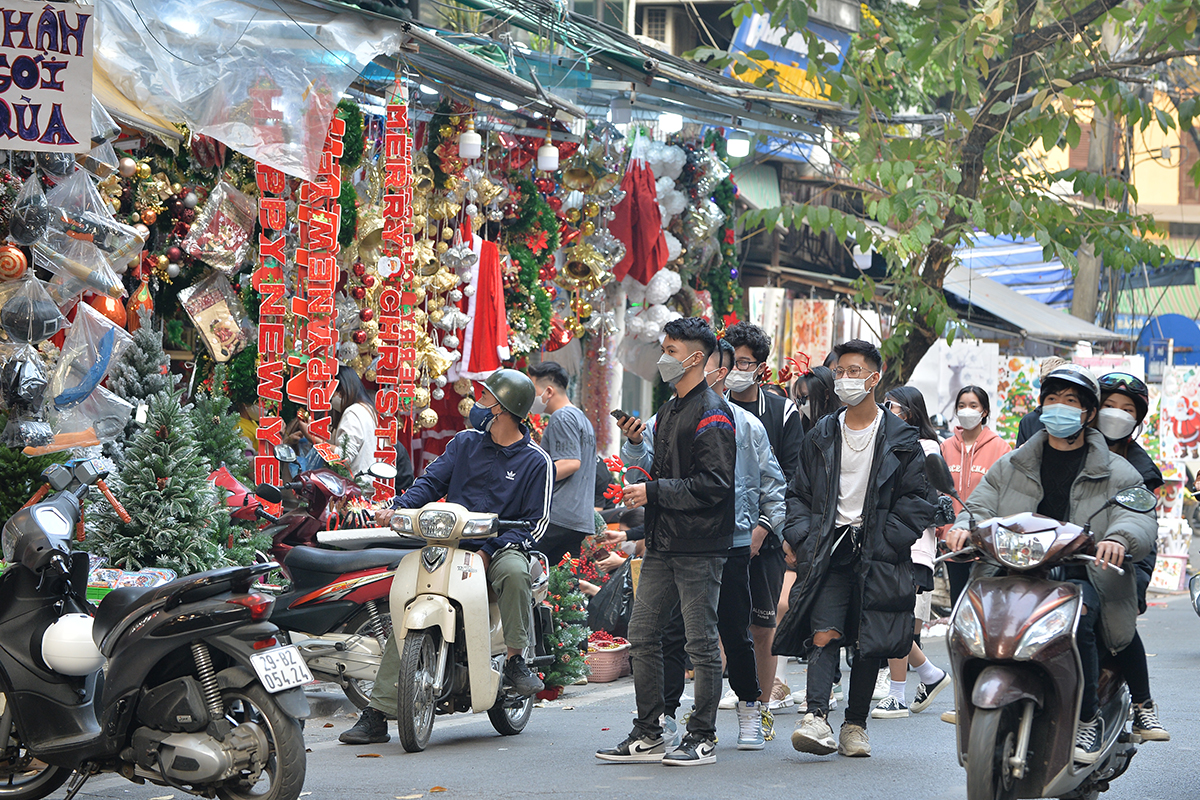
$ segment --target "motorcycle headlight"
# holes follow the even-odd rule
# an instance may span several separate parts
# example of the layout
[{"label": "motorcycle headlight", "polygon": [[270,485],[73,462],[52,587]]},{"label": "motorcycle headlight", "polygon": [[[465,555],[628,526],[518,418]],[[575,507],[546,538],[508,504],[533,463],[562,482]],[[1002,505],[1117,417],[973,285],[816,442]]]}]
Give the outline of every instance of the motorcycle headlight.
[{"label": "motorcycle headlight", "polygon": [[481,537],[493,535],[498,531],[497,519],[493,517],[489,518],[471,520],[465,523],[462,535],[467,538],[474,537]]},{"label": "motorcycle headlight", "polygon": [[422,536],[433,539],[442,539],[449,538],[453,533],[456,522],[456,516],[453,512],[445,511],[430,510],[421,512],[419,516],[419,528]]},{"label": "motorcycle headlight", "polygon": [[968,598],[964,598],[959,605],[959,609],[953,620],[952,629],[955,634],[960,637],[968,650],[973,655],[980,658],[985,657],[985,650],[982,635],[982,626],[973,605]]},{"label": "motorcycle headlight", "polygon": [[1044,615],[1030,626],[1020,640],[1014,655],[1015,660],[1029,660],[1043,646],[1073,628],[1078,607],[1078,599],[1073,599],[1063,603]]},{"label": "motorcycle headlight", "polygon": [[391,518],[390,527],[397,532],[411,534],[415,534],[411,517],[406,514],[396,514]]},{"label": "motorcycle headlight", "polygon": [[1032,533],[1018,533],[1002,527],[996,527],[993,540],[998,558],[1006,565],[1016,568],[1028,568],[1037,566],[1045,559],[1047,552],[1054,542],[1056,535],[1054,531],[1048,531]]}]

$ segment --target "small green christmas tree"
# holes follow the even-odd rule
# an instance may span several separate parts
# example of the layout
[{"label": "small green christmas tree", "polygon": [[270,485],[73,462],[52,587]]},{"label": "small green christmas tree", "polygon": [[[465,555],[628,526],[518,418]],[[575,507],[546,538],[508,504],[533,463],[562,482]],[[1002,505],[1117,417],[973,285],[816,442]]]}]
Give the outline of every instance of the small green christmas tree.
[{"label": "small green christmas tree", "polygon": [[247,441],[241,434],[238,421],[240,416],[231,410],[231,401],[224,391],[226,372],[223,366],[218,365],[213,372],[211,387],[202,387],[193,399],[190,415],[196,432],[196,440],[201,454],[207,458],[212,468],[216,469],[223,465],[240,481],[245,482],[249,474],[249,464],[246,455]]},{"label": "small green christmas tree", "polygon": [[585,661],[586,642],[589,634],[584,596],[579,590],[575,576],[566,568],[553,566],[550,572],[547,603],[551,609],[552,620],[550,630],[545,632],[544,641],[547,652],[555,658],[544,670],[544,682],[547,687],[572,685],[588,674],[588,667]]},{"label": "small green christmas tree", "polygon": [[112,488],[133,519],[125,524],[107,504],[94,504],[85,547],[121,569],[136,570],[147,567],[168,567],[184,575],[226,564],[221,532],[228,536],[228,512],[208,478],[210,466],[197,447],[194,428],[187,409],[180,405],[180,392],[170,390],[151,395],[146,423],[129,443]]},{"label": "small green christmas tree", "polygon": [[130,442],[137,432],[136,409],[151,397],[165,390],[174,389],[180,377],[170,373],[170,358],[164,352],[162,330],[155,326],[152,314],[144,309],[138,309],[141,326],[133,335],[133,340],[110,370],[107,380],[107,387],[119,397],[131,403],[135,409],[134,415],[126,425],[124,435],[119,441],[105,443],[104,454],[118,463],[121,459],[124,443]]},{"label": "small green christmas tree", "polygon": [[[0,486],[4,486],[4,491],[0,493],[0,526],[19,509],[42,484],[41,475],[44,470],[53,464],[67,460],[69,454],[65,452],[30,458],[19,450],[0,445]],[[7,423],[8,414],[0,413],[0,431]]]}]

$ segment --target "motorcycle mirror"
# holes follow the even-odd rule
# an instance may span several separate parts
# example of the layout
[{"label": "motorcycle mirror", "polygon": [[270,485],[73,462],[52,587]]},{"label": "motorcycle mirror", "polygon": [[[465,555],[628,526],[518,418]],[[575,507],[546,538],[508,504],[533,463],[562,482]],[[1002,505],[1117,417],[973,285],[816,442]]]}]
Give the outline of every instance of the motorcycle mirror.
[{"label": "motorcycle mirror", "polygon": [[255,489],[255,495],[261,499],[269,503],[278,503],[282,502],[282,494],[279,488],[270,484],[263,483],[258,485]]},{"label": "motorcycle mirror", "polygon": [[1140,513],[1149,513],[1157,507],[1157,498],[1149,491],[1142,487],[1133,487],[1120,492],[1112,498],[1112,502],[1126,509]]},{"label": "motorcycle mirror", "polygon": [[957,497],[953,482],[953,478],[945,459],[939,453],[931,453],[926,456],[925,463],[927,477],[935,489],[940,493]]},{"label": "motorcycle mirror", "polygon": [[276,445],[274,448],[274,454],[276,459],[281,462],[288,463],[292,463],[297,461],[297,456],[293,448],[287,445]]},{"label": "motorcycle mirror", "polygon": [[394,480],[397,476],[397,470],[394,465],[383,462],[376,462],[367,468],[367,473],[376,478],[383,480]]}]

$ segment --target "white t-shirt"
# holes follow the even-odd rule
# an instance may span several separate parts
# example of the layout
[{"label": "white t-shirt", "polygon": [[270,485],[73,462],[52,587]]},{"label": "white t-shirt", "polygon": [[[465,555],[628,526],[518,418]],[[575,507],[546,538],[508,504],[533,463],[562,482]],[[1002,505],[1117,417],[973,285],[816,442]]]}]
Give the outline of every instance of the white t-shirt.
[{"label": "white t-shirt", "polygon": [[857,431],[846,427],[845,410],[840,411],[841,439],[841,469],[836,517],[836,527],[861,525],[863,520],[863,510],[874,453],[874,441],[882,415],[878,410],[874,421],[865,429]]},{"label": "white t-shirt", "polygon": [[375,462],[374,445],[374,434],[376,423],[372,409],[363,403],[356,403],[346,409],[333,436],[333,445],[341,447],[345,438],[346,448],[343,453],[343,459],[350,472],[355,475],[363,472]]}]

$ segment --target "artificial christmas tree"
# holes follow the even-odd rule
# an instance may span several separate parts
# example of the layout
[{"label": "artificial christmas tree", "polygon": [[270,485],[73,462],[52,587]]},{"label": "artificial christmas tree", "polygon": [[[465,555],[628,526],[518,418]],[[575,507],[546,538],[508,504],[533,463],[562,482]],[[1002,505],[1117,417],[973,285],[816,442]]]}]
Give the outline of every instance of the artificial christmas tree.
[{"label": "artificial christmas tree", "polygon": [[[162,330],[153,324],[152,313],[143,308],[136,311],[141,324],[133,334],[133,343],[124,350],[109,372],[107,386],[116,395],[129,402],[136,408],[158,393],[175,387],[180,376],[170,374],[170,359],[163,350]],[[124,445],[131,441],[138,430],[135,413],[126,425],[124,435],[119,441],[106,443],[103,454],[119,463]]]},{"label": "artificial christmas tree", "polygon": [[584,651],[589,632],[586,626],[587,614],[583,595],[578,589],[577,580],[570,570],[561,566],[553,566],[550,572],[547,603],[551,609],[552,620],[550,630],[545,632],[544,641],[548,653],[554,656],[554,661],[544,669],[544,682],[547,687],[562,687],[574,684],[588,674]]},{"label": "artificial christmas tree", "polygon": [[208,478],[210,471],[208,461],[199,453],[189,410],[181,405],[178,391],[162,391],[150,397],[146,422],[127,445],[119,472],[110,485],[133,519],[126,524],[106,504],[94,503],[87,518],[89,534],[84,548],[104,557],[110,564],[130,571],[154,566],[170,568],[182,575],[202,571],[227,563],[224,545],[228,538],[228,512]]},{"label": "artificial christmas tree", "polygon": [[[52,464],[64,462],[69,455],[64,452],[45,456],[29,457],[19,450],[0,445],[0,486],[4,486],[4,491],[0,493],[0,526],[19,509],[42,484],[41,473]],[[7,414],[0,413],[0,431],[7,423]]]},{"label": "artificial christmas tree", "polygon": [[249,463],[246,455],[247,441],[241,434],[238,423],[239,415],[231,410],[231,401],[225,392],[226,371],[223,365],[217,365],[210,382],[205,382],[193,399],[190,415],[196,432],[196,440],[201,454],[207,459],[214,470],[224,465],[234,477],[243,482],[249,479]]}]

